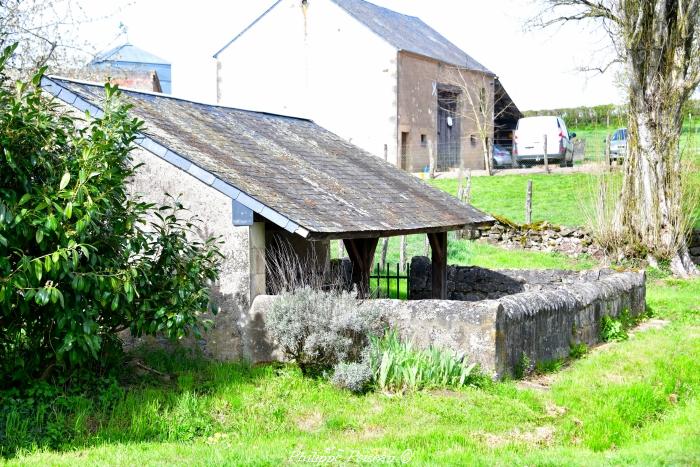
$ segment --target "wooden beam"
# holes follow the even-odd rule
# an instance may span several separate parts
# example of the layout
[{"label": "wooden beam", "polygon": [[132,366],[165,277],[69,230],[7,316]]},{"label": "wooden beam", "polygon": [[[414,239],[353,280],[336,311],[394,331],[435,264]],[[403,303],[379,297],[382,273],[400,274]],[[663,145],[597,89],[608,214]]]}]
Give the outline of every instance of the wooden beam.
[{"label": "wooden beam", "polygon": [[427,233],[432,252],[432,299],[447,299],[447,232]]},{"label": "wooden beam", "polygon": [[378,238],[357,238],[355,239],[343,239],[344,245],[352,264],[352,283],[356,285],[359,298],[364,298],[368,296],[369,292],[369,277],[371,272],[374,255],[378,242]]}]

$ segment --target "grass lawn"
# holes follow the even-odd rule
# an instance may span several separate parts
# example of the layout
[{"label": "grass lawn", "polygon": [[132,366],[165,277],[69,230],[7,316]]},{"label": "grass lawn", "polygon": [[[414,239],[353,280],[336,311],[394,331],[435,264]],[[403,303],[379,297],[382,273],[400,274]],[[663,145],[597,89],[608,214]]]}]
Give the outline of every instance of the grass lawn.
[{"label": "grass lawn", "polygon": [[[580,226],[586,223],[586,214],[592,194],[596,192],[596,176],[584,173],[573,174],[544,174],[510,175],[472,178],[471,201],[474,206],[487,212],[506,217],[518,223],[525,223],[525,199],[528,179],[533,181],[533,220],[546,220],[555,224],[571,226]],[[436,179],[430,181],[431,184],[455,196],[458,189],[458,179]]]},{"label": "grass lawn", "polygon": [[666,327],[634,333],[628,341],[605,345],[553,375],[549,390],[520,389],[514,382],[495,383],[484,389],[468,388],[457,391],[438,391],[399,395],[369,394],[358,396],[336,389],[324,381],[303,378],[295,367],[270,365],[255,367],[226,363],[209,363],[182,355],[146,354],[146,363],[175,377],[167,384],[144,379],[132,385],[113,407],[105,409],[87,399],[64,417],[73,434],[53,450],[39,447],[8,458],[7,465],[232,465],[236,464],[273,465],[296,462],[312,456],[335,456],[339,463],[375,463],[383,458],[399,463],[410,458],[411,464],[509,465],[694,464],[700,457],[700,310],[700,281],[665,280],[649,283],[648,302],[656,317],[671,320]]}]

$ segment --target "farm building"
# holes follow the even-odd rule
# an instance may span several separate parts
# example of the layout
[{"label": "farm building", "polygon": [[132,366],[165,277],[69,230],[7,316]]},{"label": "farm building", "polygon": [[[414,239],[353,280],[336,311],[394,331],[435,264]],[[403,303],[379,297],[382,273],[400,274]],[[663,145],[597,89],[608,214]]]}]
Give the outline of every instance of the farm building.
[{"label": "farm building", "polygon": [[[401,14],[362,0],[279,0],[213,56],[217,62],[217,99],[220,104],[306,116],[370,153],[410,172],[422,171],[433,159],[438,170],[447,170],[461,166],[478,169],[484,168],[481,134],[492,144],[495,139],[506,141],[520,114],[495,74],[418,18]],[[483,133],[479,131],[477,121],[482,122]],[[476,106],[479,118],[473,114]]]},{"label": "farm building", "polygon": [[[240,318],[247,313],[254,298],[267,292],[266,253],[286,240],[300,256],[314,251],[318,258],[329,258],[329,240],[343,239],[352,264],[352,280],[360,290],[367,290],[369,274],[378,238],[406,234],[427,233],[432,247],[432,295],[438,299],[446,296],[446,273],[447,231],[492,222],[490,217],[381,160],[309,120],[197,103],[158,94],[124,90],[123,98],[133,105],[129,114],[146,122],[144,129],[136,141],[135,162],[144,163],[129,187],[132,193],[152,202],[164,202],[168,193],[181,196],[182,203],[205,222],[201,237],[221,236],[225,258],[219,283],[211,291],[220,310],[207,350],[221,358],[236,358],[235,341]],[[104,88],[100,85],[47,76],[42,82],[43,89],[78,111],[100,117]]]},{"label": "farm building", "polygon": [[115,83],[128,88],[157,92],[161,92],[167,94],[171,94],[171,64],[165,60],[154,55],[129,43],[126,43],[99,54],[80,73],[81,77],[96,81],[103,81],[108,77]]}]

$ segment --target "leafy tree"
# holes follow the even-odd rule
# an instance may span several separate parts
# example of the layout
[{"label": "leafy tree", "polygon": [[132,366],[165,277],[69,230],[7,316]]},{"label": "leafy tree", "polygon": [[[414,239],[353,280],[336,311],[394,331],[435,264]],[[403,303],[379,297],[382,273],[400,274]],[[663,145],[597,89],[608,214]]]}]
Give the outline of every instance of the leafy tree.
[{"label": "leafy tree", "polygon": [[104,118],[76,118],[40,90],[42,70],[29,82],[17,82],[13,88],[3,71],[16,46],[5,48],[0,59],[0,371],[5,385],[22,378],[46,376],[50,370],[104,366],[120,351],[117,333],[127,329],[135,336],[162,334],[178,339],[190,331],[198,336],[202,325],[199,315],[209,307],[209,284],[217,278],[220,255],[216,239],[196,240],[196,225],[182,218],[183,207],[175,201],[172,206],[155,206],[127,196],[126,183],[138,168],[130,154],[143,122],[127,117],[128,106],[120,102],[118,89],[107,84]]}]

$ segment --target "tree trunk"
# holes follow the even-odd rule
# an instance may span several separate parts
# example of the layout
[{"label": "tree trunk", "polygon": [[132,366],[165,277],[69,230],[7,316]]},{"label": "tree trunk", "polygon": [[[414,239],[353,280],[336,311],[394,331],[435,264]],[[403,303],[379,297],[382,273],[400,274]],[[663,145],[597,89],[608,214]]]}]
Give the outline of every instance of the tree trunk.
[{"label": "tree trunk", "polygon": [[[640,253],[645,251],[656,259],[670,260],[674,274],[685,277],[699,273],[690,259],[686,242],[686,237],[689,226],[687,213],[683,211],[682,199],[683,195],[680,148],[679,144],[682,122],[681,101],[678,97],[680,89],[661,89],[659,82],[649,77],[640,76],[631,79],[630,104],[628,127],[628,150],[625,162],[621,201],[616,213],[621,236],[630,244],[636,246]],[[642,92],[634,87],[643,87]]]},{"label": "tree trunk", "polygon": [[700,81],[698,71],[697,24],[700,4],[696,2],[683,6],[676,2],[657,1],[653,2],[624,1],[622,5],[622,27],[626,60],[629,103],[628,128],[628,150],[625,162],[622,191],[616,217],[622,238],[638,249],[637,254],[646,253],[657,259],[669,259],[674,274],[684,277],[698,274],[698,270],[690,260],[686,238],[689,227],[689,214],[683,204],[684,191],[679,142],[682,128],[682,107]]},{"label": "tree trunk", "polygon": [[487,138],[482,138],[482,146],[485,168],[488,175],[492,175],[491,159],[490,154],[491,153],[490,148],[490,143]]}]

